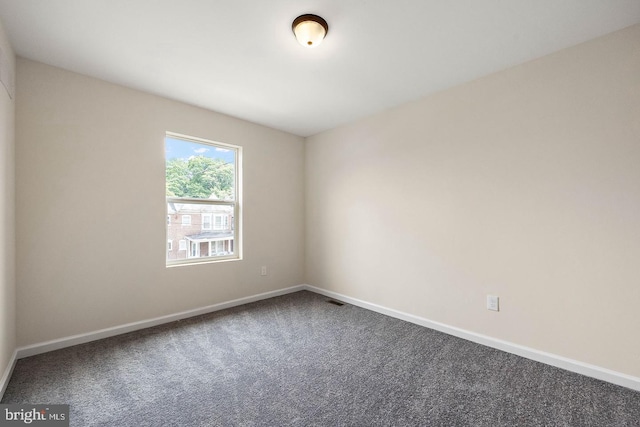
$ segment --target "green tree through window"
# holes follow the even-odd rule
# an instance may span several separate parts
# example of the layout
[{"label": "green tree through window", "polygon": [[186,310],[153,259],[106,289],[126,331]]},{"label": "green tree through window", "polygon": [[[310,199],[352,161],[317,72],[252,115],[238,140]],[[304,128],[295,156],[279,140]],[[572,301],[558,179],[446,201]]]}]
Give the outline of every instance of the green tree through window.
[{"label": "green tree through window", "polygon": [[188,159],[176,158],[167,160],[166,167],[166,195],[170,197],[203,198],[207,199],[234,200],[234,166],[221,159],[214,159],[202,156],[194,156]]}]

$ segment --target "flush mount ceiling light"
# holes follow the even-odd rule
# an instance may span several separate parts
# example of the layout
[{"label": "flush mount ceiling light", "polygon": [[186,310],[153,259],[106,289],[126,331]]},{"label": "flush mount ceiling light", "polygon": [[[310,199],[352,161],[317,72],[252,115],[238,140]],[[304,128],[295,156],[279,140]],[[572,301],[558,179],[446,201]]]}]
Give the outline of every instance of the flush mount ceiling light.
[{"label": "flush mount ceiling light", "polygon": [[320,44],[325,37],[328,31],[328,24],[322,17],[311,14],[304,14],[295,19],[292,24],[292,29],[299,43],[306,47],[314,47]]}]

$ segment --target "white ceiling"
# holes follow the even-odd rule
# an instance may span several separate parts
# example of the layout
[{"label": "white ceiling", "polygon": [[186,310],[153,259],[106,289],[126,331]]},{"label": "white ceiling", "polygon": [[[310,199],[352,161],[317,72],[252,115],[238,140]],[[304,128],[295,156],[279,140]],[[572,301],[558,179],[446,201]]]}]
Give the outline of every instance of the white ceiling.
[{"label": "white ceiling", "polygon": [[[17,55],[144,91],[189,103],[303,136],[307,136],[550,53],[640,22],[640,0],[196,0],[0,0],[0,16]],[[316,13],[329,22],[329,33],[322,46],[308,50],[297,43],[290,29],[293,18],[304,13]]]}]

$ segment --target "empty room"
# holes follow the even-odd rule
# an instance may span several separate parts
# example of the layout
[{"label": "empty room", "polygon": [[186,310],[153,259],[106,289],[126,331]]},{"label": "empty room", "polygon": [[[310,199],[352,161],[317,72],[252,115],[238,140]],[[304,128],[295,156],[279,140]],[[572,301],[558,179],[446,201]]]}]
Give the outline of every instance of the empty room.
[{"label": "empty room", "polygon": [[392,1],[49,0],[0,0],[0,425],[161,426],[640,426],[640,0]]}]

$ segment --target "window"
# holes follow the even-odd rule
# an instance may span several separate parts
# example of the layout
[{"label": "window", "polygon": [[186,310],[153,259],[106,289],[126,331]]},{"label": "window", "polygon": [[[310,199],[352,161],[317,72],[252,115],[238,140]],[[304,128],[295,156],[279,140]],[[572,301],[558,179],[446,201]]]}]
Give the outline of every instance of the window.
[{"label": "window", "polygon": [[211,251],[214,253],[219,253],[224,252],[224,241],[216,241],[211,243]]},{"label": "window", "polygon": [[228,221],[229,217],[227,215],[223,214],[216,214],[214,218],[215,218],[214,223],[214,229],[217,230],[224,230],[228,229]]},{"label": "window", "polygon": [[173,248],[172,242],[173,241],[169,239],[167,245],[167,249],[168,251],[172,251],[172,246]]},{"label": "window", "polygon": [[165,138],[167,223],[166,230],[168,241],[178,240],[179,244],[179,251],[167,251],[167,266],[199,262],[241,259],[241,243],[239,239],[239,233],[241,213],[241,147],[171,133],[167,133]]},{"label": "window", "polygon": [[202,214],[202,230],[211,230],[212,228],[212,222],[211,217],[212,219],[212,214]]}]

